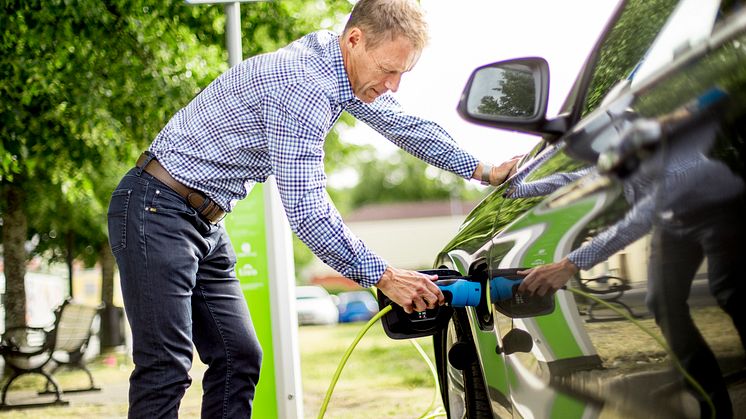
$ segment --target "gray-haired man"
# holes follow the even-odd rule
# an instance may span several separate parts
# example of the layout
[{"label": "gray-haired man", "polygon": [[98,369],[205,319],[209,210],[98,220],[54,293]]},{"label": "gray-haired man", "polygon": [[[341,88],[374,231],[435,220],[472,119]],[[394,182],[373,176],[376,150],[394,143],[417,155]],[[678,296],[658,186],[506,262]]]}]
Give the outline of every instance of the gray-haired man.
[{"label": "gray-haired man", "polygon": [[486,166],[458,147],[444,130],[436,124],[404,113],[388,92],[398,90],[402,75],[413,68],[426,41],[426,26],[418,4],[408,0],[361,0],[356,4],[342,36],[326,31],[314,32],[277,51],[248,59],[223,73],[171,119],[113,193],[109,211],[109,236],[120,271],[125,306],[133,333],[135,369],[130,380],[130,417],[176,417],[182,396],[189,385],[193,345],[208,368],[203,379],[202,417],[249,417],[262,354],[234,270],[235,256],[220,219],[257,183],[274,174],[292,230],[316,255],[343,275],[365,286],[375,285],[408,311],[435,307],[445,298],[429,276],[389,266],[349,231],[326,194],[323,166],[323,140],[343,110],[368,124],[400,147],[429,163],[462,176],[498,185],[515,165],[515,159],[496,167]]}]

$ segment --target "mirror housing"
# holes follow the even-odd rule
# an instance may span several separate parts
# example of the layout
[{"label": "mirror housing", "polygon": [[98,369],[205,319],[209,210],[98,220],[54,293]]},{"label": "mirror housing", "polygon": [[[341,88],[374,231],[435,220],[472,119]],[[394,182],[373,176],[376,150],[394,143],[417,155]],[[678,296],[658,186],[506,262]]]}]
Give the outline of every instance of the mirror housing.
[{"label": "mirror housing", "polygon": [[471,75],[462,94],[457,109],[460,116],[470,122],[508,130],[539,134],[546,133],[546,115],[548,100],[549,78],[549,65],[542,57],[528,57],[497,62],[477,68]]}]

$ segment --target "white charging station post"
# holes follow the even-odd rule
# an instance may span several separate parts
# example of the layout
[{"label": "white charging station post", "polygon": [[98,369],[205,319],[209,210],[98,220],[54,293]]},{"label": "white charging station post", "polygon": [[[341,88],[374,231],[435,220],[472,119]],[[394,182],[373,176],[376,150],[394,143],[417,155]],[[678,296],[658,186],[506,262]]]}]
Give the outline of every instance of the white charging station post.
[{"label": "white charging station post", "polygon": [[[295,299],[295,277],[290,229],[280,199],[275,179],[271,176],[265,183],[255,185],[248,197],[238,203],[224,221],[237,255],[236,274],[241,284],[264,355],[259,383],[253,405],[253,417],[291,419],[303,417],[303,406]],[[229,55],[229,65],[234,66],[242,61],[240,13],[240,3],[262,1],[258,0],[227,1],[223,0],[185,0],[189,4],[224,4],[226,19],[226,45]]]}]

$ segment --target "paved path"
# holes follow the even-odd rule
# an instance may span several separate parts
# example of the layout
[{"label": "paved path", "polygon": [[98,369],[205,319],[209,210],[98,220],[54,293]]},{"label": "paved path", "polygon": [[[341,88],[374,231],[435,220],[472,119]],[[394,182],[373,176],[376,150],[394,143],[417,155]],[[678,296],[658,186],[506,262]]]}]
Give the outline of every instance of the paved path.
[{"label": "paved path", "polygon": [[[95,370],[93,374],[100,391],[74,392],[64,393],[61,398],[69,404],[0,411],[0,419],[23,418],[72,417],[70,411],[85,412],[80,418],[113,419],[126,418],[128,399],[128,377],[130,366],[126,366],[122,371],[118,371],[112,376],[102,378]],[[193,379],[193,383],[183,401],[179,416],[185,418],[199,417],[199,403],[201,391],[200,381],[206,367],[196,360],[190,375]],[[36,390],[11,390],[8,399],[8,404],[25,404],[45,402],[51,402],[55,400],[54,395],[39,396]],[[106,382],[99,382],[106,378]]]}]

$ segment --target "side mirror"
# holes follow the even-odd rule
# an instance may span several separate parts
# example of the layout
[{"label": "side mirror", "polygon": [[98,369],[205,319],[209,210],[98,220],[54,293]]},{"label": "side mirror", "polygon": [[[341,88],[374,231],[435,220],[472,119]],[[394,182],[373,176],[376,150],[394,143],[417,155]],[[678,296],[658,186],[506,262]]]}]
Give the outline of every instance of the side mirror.
[{"label": "side mirror", "polygon": [[548,99],[549,73],[548,63],[543,58],[531,57],[498,62],[477,68],[472,74],[463,92],[457,109],[459,114],[468,121],[500,128],[535,133],[539,132],[546,121],[546,114]]}]

